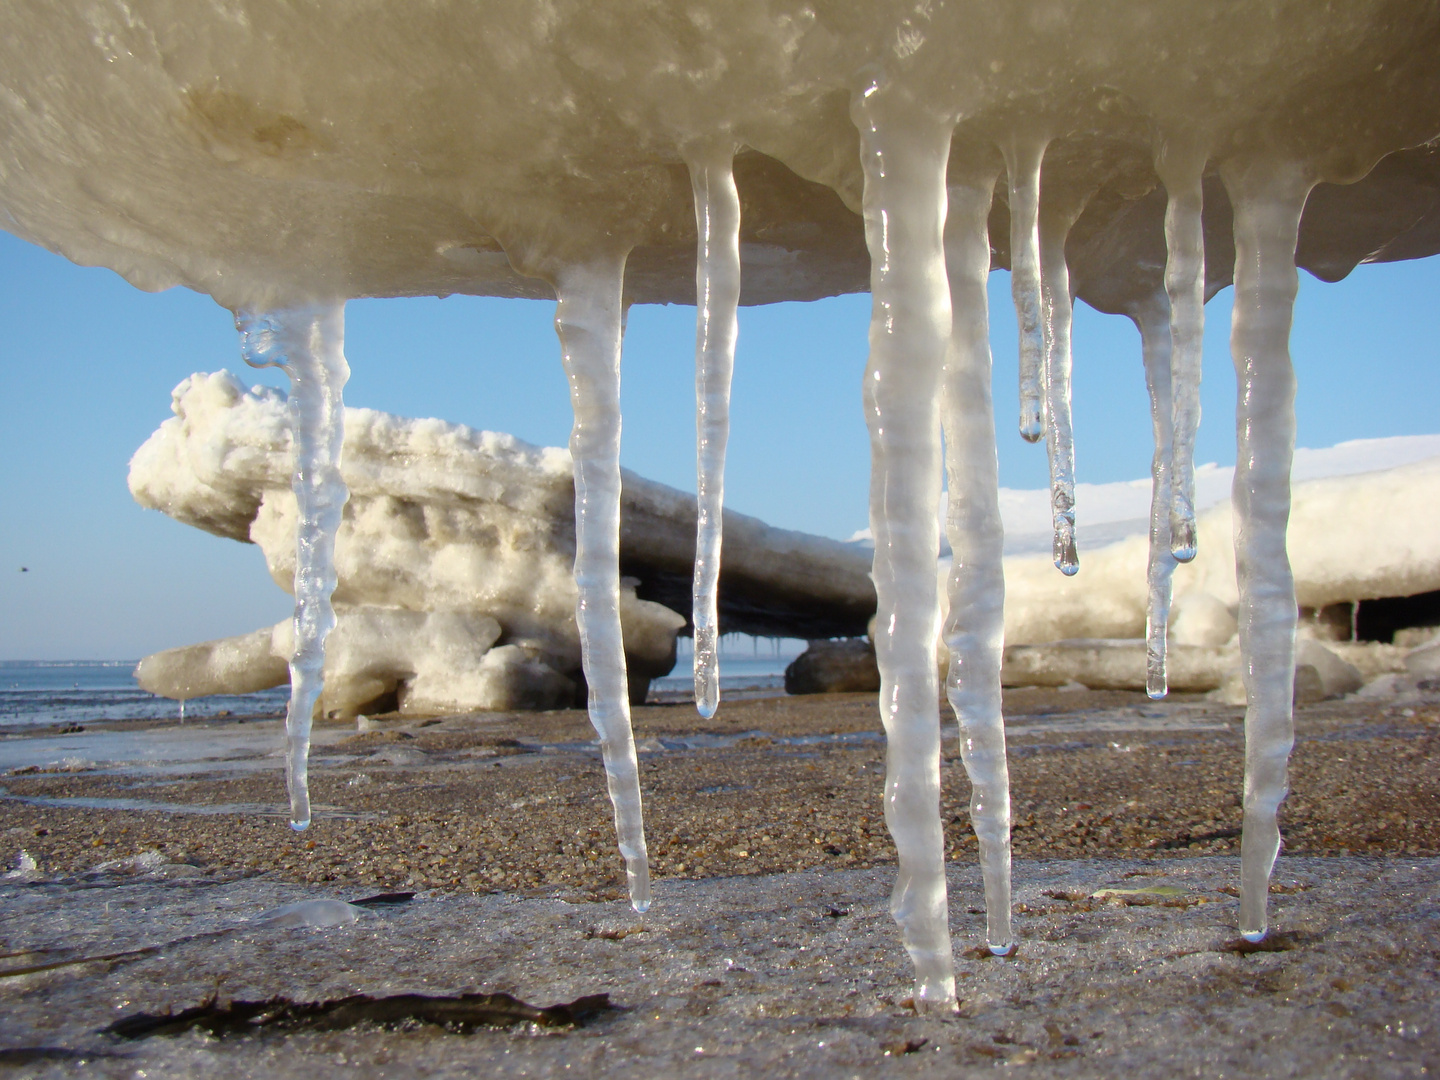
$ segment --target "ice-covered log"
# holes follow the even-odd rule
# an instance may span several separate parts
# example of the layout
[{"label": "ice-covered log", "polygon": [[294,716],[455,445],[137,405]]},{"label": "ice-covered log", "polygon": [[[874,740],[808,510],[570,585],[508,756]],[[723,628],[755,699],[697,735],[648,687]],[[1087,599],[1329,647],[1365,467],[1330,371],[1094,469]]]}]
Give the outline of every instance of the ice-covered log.
[{"label": "ice-covered log", "polygon": [[[413,711],[550,706],[573,699],[579,687],[580,651],[575,621],[573,484],[569,452],[433,420],[409,420],[369,410],[347,409],[342,473],[351,493],[337,541],[339,635],[326,669],[325,710],[349,712],[400,688],[400,703]],[[172,394],[174,413],[132,458],[129,484],[137,502],[212,533],[260,545],[277,585],[293,588],[295,503],[290,487],[290,431],[283,394],[265,387],[247,388],[231,373],[190,376]],[[780,635],[813,636],[862,632],[875,604],[865,549],[771,527],[727,511],[720,611],[727,628]],[[687,623],[675,610],[689,594],[695,539],[695,505],[691,496],[626,472],[622,505],[622,621],[633,695],[674,664],[676,636]],[[256,647],[248,635],[148,657],[140,672],[145,686],[172,697],[251,690],[285,681],[273,664],[286,650]],[[461,620],[478,618],[497,630],[472,657],[464,651],[485,637],[465,626],[436,623],[439,614]],[[493,658],[472,684],[464,677],[494,644],[516,650]],[[369,663],[385,686],[370,694],[359,675]],[[422,616],[430,619],[422,636],[410,622]],[[355,659],[368,640],[373,662]],[[408,635],[413,641],[397,652],[395,643]]]}]

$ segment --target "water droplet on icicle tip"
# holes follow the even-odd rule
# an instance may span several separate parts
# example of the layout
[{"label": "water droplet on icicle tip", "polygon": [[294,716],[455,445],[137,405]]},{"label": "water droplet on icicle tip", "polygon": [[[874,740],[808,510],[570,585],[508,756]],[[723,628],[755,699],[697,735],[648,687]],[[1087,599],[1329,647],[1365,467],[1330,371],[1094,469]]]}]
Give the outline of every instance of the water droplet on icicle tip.
[{"label": "water droplet on icicle tip", "polygon": [[599,737],[620,850],[625,860],[632,905],[640,912],[650,905],[650,884],[636,752],[629,708],[628,684],[620,618],[619,531],[621,486],[620,453],[620,365],[624,318],[622,294],[626,252],[598,252],[591,260],[565,265],[554,283],[558,300],[555,318],[574,414],[570,446],[574,473],[576,536],[574,575],[578,591],[576,613],[583,669],[589,689],[589,718]]},{"label": "water droplet on icicle tip", "polygon": [[692,180],[698,236],[696,276],[697,298],[697,325],[696,329],[697,531],[692,596],[694,694],[698,713],[707,720],[717,712],[720,696],[718,591],[723,531],[724,462],[728,440],[730,394],[737,334],[741,267],[739,250],[740,202],[733,175],[734,143],[724,141],[687,146],[684,152]]},{"label": "water droplet on icicle tip", "polygon": [[1077,575],[1079,568],[1078,548],[1076,544],[1073,518],[1062,518],[1057,521],[1053,545],[1053,554],[1054,564],[1066,577]]},{"label": "water droplet on icicle tip", "polygon": [[1250,944],[1257,944],[1262,942],[1267,935],[1267,930],[1262,929],[1257,931],[1248,931],[1242,932],[1241,937]]},{"label": "water droplet on icicle tip", "polygon": [[1197,532],[1193,509],[1188,508],[1183,512],[1171,515],[1171,554],[1177,562],[1186,563],[1193,561],[1198,554]]},{"label": "water droplet on icicle tip", "polygon": [[302,820],[292,820],[290,823],[291,828],[296,832],[304,832],[310,827],[311,819],[307,817]]}]

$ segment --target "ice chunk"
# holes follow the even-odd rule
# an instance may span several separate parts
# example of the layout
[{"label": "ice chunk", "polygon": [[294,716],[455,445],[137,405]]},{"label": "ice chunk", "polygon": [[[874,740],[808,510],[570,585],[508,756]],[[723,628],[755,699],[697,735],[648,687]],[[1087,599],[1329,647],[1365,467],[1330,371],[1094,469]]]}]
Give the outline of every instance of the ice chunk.
[{"label": "ice chunk", "polygon": [[354,924],[360,916],[366,914],[365,909],[349,903],[333,899],[314,899],[281,906],[264,912],[255,918],[255,924],[276,928],[329,928]]}]

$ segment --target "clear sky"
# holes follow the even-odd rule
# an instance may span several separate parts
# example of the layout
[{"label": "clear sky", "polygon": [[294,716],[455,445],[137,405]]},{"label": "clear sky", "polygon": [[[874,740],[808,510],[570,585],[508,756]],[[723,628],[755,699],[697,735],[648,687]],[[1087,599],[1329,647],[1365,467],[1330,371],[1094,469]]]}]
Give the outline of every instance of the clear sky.
[{"label": "clear sky", "polygon": [[[258,548],[210,536],[134,505],[124,484],[129,457],[169,413],[169,391],[189,373],[229,368],[246,381],[284,385],[283,374],[251,371],[240,361],[230,315],[206,297],[182,290],[141,293],[107,270],[82,267],[0,232],[0,446],[5,496],[0,528],[0,659],[136,658],[151,651],[251,630],[287,616],[291,600],[269,580]],[[727,504],[780,526],[844,538],[867,525],[868,444],[859,402],[869,296],[744,310],[736,368]],[[564,446],[571,422],[549,303],[455,298],[352,302],[347,311],[348,403],[413,416],[433,416]],[[1362,268],[1336,286],[1303,275],[1292,347],[1299,376],[1299,445],[1321,448],[1345,439],[1440,432],[1440,342],[1423,315],[1440,297],[1440,259]],[[693,307],[633,309],[625,342],[623,464],[643,475],[693,492]],[[1075,423],[1078,479],[1096,483],[1144,476],[1150,464],[1150,432],[1137,335],[1129,323],[1079,306],[1075,332]],[[1002,485],[1023,488],[1046,484],[1044,453],[1015,435],[1015,326],[1007,274],[995,273],[990,285]],[[1204,409],[1197,460],[1234,463],[1234,381],[1228,347],[1229,289],[1207,307]]]}]

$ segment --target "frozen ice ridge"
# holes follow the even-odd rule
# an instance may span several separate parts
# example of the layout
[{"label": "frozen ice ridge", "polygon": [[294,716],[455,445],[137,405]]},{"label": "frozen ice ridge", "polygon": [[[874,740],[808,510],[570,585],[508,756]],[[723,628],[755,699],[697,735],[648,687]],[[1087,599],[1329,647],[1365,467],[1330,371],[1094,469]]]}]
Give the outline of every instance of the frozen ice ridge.
[{"label": "frozen ice ridge", "polygon": [[[342,471],[350,493],[336,541],[338,624],[327,642],[322,710],[347,716],[393,707],[415,714],[570,705],[584,696],[575,615],[573,492],[570,453],[435,420],[411,420],[361,408],[347,410]],[[139,503],[214,534],[259,544],[276,583],[289,592],[295,572],[295,498],[290,487],[290,429],[284,394],[222,373],[192,375],[174,389],[171,418],[136,452],[130,466],[130,488]],[[720,609],[728,629],[796,636],[861,634],[875,603],[867,553],[842,543],[768,527],[752,518],[725,513],[728,598],[739,611]],[[695,538],[693,497],[625,473],[620,555],[629,575],[620,580],[620,609],[631,695],[641,699],[650,679],[670,672],[686,620],[668,605],[687,611]],[[216,693],[243,693],[285,683],[294,627],[289,618],[271,629],[156,653],[140,662],[139,680],[150,691],[181,699]],[[649,584],[667,603],[639,598]]]}]

